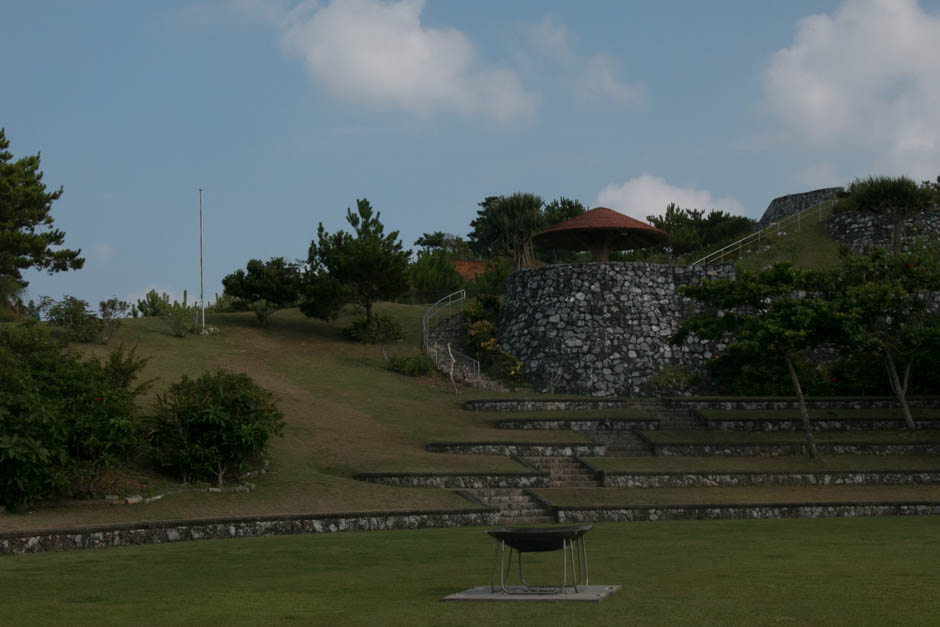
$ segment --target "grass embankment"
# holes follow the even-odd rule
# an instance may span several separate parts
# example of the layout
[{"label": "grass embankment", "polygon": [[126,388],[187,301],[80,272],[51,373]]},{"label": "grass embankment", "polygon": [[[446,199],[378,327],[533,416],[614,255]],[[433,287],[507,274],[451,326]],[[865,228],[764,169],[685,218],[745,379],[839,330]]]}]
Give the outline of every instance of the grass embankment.
[{"label": "grass embankment", "polygon": [[[801,415],[798,409],[736,410],[712,409],[700,409],[696,412],[707,420],[720,421],[792,421],[797,422],[801,421]],[[849,421],[904,420],[903,414],[898,407],[875,409],[810,409],[809,413],[811,422],[823,420],[830,421],[842,420]],[[911,414],[915,420],[940,420],[940,409],[934,408],[911,408]]]},{"label": "grass embankment", "polygon": [[835,268],[839,262],[839,245],[830,238],[825,227],[825,220],[831,213],[831,208],[826,207],[819,211],[811,211],[800,219],[799,229],[794,222],[781,229],[787,233],[779,236],[774,232],[767,234],[766,238],[762,236],[760,244],[754,243],[750,245],[751,252],[745,254],[736,263],[738,268],[753,271],[775,263],[788,262],[799,268],[821,270]]},{"label": "grass embankment", "polygon": [[[0,560],[0,585],[4,591],[3,620],[12,624],[167,624],[470,625],[499,624],[582,625],[776,625],[930,625],[940,616],[940,569],[935,558],[940,552],[940,525],[931,517],[907,518],[670,522],[624,525],[599,523],[587,536],[591,584],[621,584],[624,589],[599,603],[443,603],[441,597],[474,586],[489,585],[493,543],[479,528],[275,537],[22,556]],[[527,554],[525,571],[534,582],[551,582],[560,577],[560,553]]]},{"label": "grass embankment", "polygon": [[688,505],[741,505],[797,503],[821,504],[848,503],[931,502],[940,504],[940,485],[893,486],[866,485],[837,485],[829,486],[754,486],[691,488],[618,488],[540,489],[535,491],[552,505],[567,506]]},{"label": "grass embankment", "polygon": [[[679,430],[641,431],[643,438],[654,444],[733,444],[782,444],[805,443],[807,435],[800,431],[771,432],[715,430],[709,431]],[[930,430],[909,431],[903,430],[872,430],[870,431],[814,431],[813,435],[818,443],[859,444],[933,444],[940,443],[940,430]]]},{"label": "grass embankment", "polygon": [[594,467],[605,472],[668,473],[694,473],[717,472],[743,473],[750,472],[782,473],[845,472],[851,471],[866,472],[893,471],[940,471],[940,457],[934,455],[926,456],[837,455],[833,456],[821,456],[815,459],[804,456],[773,456],[727,457],[723,456],[701,457],[667,456],[635,457],[604,457],[584,458]]},{"label": "grass embankment", "polygon": [[[272,392],[287,421],[284,437],[271,440],[269,473],[255,480],[258,489],[250,493],[217,495],[201,493],[175,495],[147,505],[42,507],[29,513],[0,515],[0,530],[52,527],[147,520],[309,512],[400,510],[416,508],[464,508],[470,504],[448,491],[386,487],[352,480],[353,473],[374,471],[513,471],[526,470],[506,457],[435,454],[423,450],[427,441],[480,440],[531,441],[572,441],[572,432],[494,431],[487,414],[460,410],[460,403],[469,398],[501,396],[466,390],[455,396],[449,380],[442,377],[409,378],[387,370],[379,346],[357,344],[344,339],[339,331],[353,320],[349,313],[330,323],[309,320],[296,309],[278,312],[260,329],[252,313],[211,315],[206,323],[221,329],[217,336],[174,338],[162,319],[125,320],[112,344],[136,345],[139,355],[151,358],[141,378],[157,379],[151,392],[139,402],[144,413],[154,397],[185,374],[193,376],[220,367],[247,373]],[[419,350],[422,307],[380,304],[378,310],[399,320],[409,337],[387,348],[390,353],[405,353]],[[92,354],[105,354],[109,348],[91,345],[79,347]],[[155,492],[171,486],[157,479],[149,488]]]}]

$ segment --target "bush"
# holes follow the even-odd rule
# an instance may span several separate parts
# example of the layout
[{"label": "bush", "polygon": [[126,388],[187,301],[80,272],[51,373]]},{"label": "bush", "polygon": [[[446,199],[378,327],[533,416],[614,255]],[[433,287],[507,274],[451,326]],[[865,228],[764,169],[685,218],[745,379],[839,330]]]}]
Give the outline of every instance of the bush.
[{"label": "bush", "polygon": [[93,493],[105,471],[130,458],[138,443],[138,429],[132,413],[134,391],[130,389],[144,361],[125,354],[123,348],[114,349],[107,365],[96,359],[82,361],[75,351],[56,342],[45,328],[35,325],[5,325],[0,331],[0,503],[11,507],[37,499],[65,494],[73,496]]},{"label": "bush", "polygon": [[89,309],[86,301],[67,295],[60,301],[48,299],[42,304],[47,321],[54,325],[62,328],[65,332],[65,337],[68,341],[81,342],[90,342],[98,339],[102,331],[102,323]]},{"label": "bush", "polygon": [[366,343],[382,343],[402,339],[404,335],[400,324],[390,317],[379,314],[374,314],[371,320],[364,318],[357,320],[350,326],[343,329],[342,334],[349,339]]},{"label": "bush", "polygon": [[389,359],[389,367],[392,371],[409,376],[426,376],[434,372],[435,368],[434,363],[424,352],[409,356],[391,356]]},{"label": "bush", "polygon": [[519,383],[522,379],[522,364],[520,360],[502,350],[496,338],[496,322],[498,318],[500,306],[499,299],[493,296],[486,295],[468,300],[463,313],[463,321],[465,336],[465,347],[473,357],[480,362],[481,370],[491,377],[511,383]]},{"label": "bush", "polygon": [[271,393],[259,386],[246,374],[220,370],[214,373],[207,372],[195,380],[184,376],[181,381],[172,385],[166,394],[157,396],[154,414],[151,418],[150,440],[157,462],[178,474],[185,482],[204,479],[214,479],[220,487],[227,475],[248,470],[259,461],[272,435],[281,435],[284,427],[283,416],[274,404]]}]

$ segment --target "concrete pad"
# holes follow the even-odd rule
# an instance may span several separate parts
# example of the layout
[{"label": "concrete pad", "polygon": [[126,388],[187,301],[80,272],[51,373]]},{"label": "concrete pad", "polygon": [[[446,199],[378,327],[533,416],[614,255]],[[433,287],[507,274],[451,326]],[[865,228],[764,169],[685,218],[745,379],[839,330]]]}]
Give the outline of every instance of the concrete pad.
[{"label": "concrete pad", "polygon": [[472,588],[446,596],[443,600],[448,601],[565,601],[598,602],[623,588],[619,585],[591,585],[577,593],[568,588],[566,592],[553,592],[549,593],[525,592],[525,586],[506,586],[514,593],[508,594],[499,589],[494,593],[490,585]]}]

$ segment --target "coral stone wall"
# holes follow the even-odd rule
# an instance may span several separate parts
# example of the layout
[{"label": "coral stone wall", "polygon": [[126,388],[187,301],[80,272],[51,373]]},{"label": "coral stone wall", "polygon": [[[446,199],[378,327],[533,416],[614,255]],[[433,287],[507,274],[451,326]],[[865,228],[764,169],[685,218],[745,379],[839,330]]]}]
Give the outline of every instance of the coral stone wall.
[{"label": "coral stone wall", "polygon": [[[886,216],[854,211],[832,214],[826,221],[827,231],[836,242],[848,246],[857,252],[865,252],[875,248],[883,248],[890,249],[893,226],[890,220]],[[940,209],[935,208],[918,214],[905,220],[902,235],[902,246],[909,251],[911,243],[919,241],[940,241]]]},{"label": "coral stone wall", "polygon": [[769,204],[758,224],[763,228],[790,215],[824,201],[835,198],[837,193],[843,191],[843,187],[832,187],[801,193],[788,195],[776,198]]},{"label": "coral stone wall", "polygon": [[683,266],[636,263],[590,263],[570,265],[557,265],[520,271],[511,275],[499,325],[501,347],[521,360],[530,382],[540,392],[572,393],[605,396],[642,394],[649,391],[649,378],[668,366],[685,365],[696,367],[721,347],[691,337],[683,346],[670,345],[669,338],[679,327],[683,318],[693,311],[693,301],[676,293],[678,286],[697,283],[706,278],[734,278],[733,265]]}]

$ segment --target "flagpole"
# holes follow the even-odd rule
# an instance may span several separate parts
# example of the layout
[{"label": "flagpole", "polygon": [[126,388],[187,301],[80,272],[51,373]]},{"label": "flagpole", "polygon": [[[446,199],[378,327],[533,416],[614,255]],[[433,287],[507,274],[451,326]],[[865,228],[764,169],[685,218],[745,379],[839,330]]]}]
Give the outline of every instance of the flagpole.
[{"label": "flagpole", "polygon": [[203,189],[199,187],[199,207],[200,229],[200,298],[201,316],[202,334],[205,334],[205,317],[204,294],[204,280],[203,257],[203,209],[202,205]]}]

